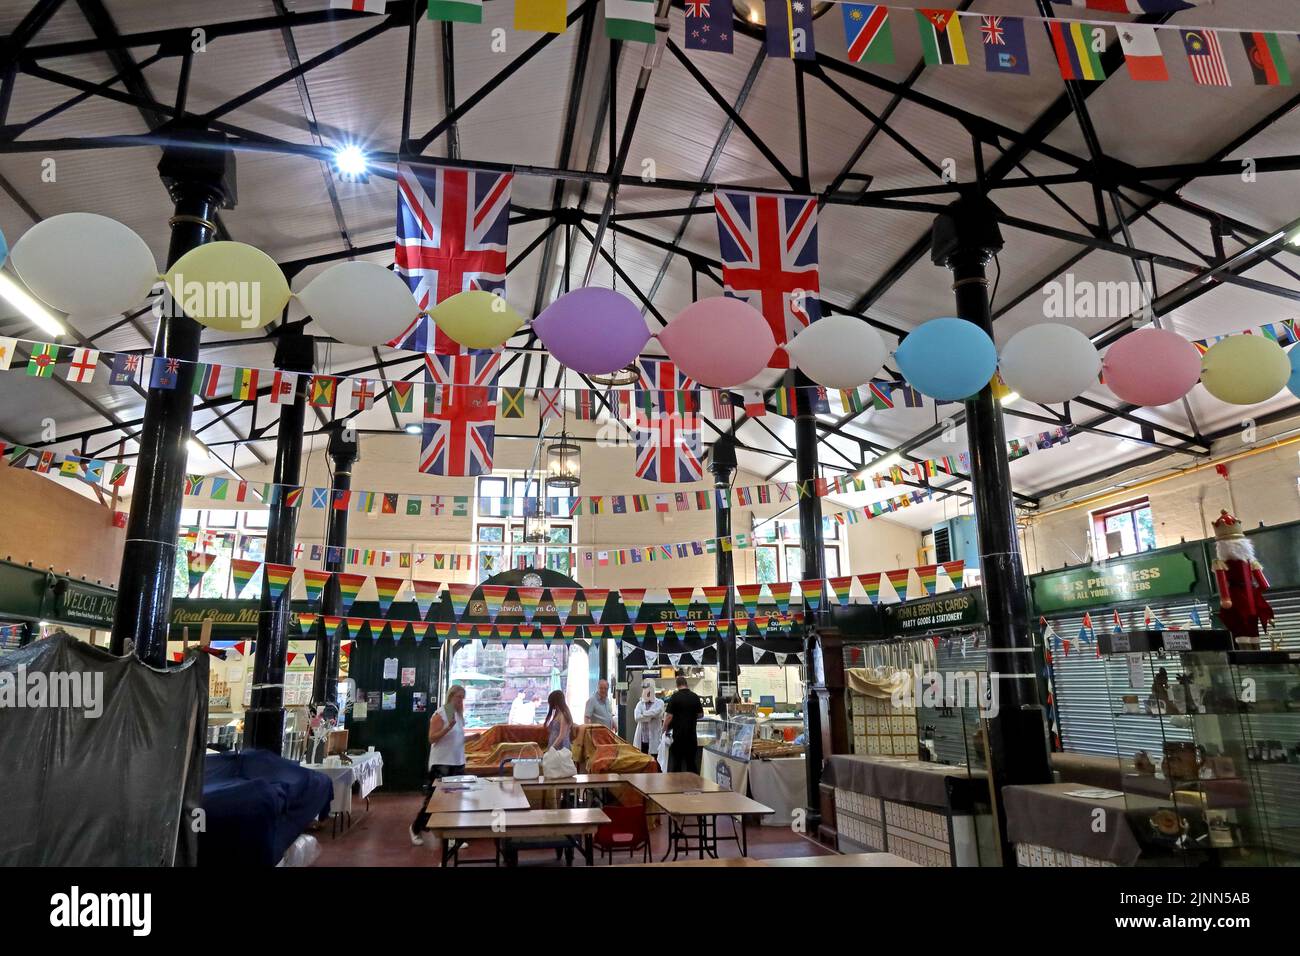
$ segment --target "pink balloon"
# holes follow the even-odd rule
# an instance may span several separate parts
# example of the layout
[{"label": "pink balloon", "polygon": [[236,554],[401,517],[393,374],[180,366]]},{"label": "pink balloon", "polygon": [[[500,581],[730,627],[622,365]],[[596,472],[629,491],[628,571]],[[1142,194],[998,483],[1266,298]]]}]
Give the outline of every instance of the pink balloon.
[{"label": "pink balloon", "polygon": [[721,296],[703,299],[685,308],[658,334],[658,339],[677,368],[704,386],[727,388],[746,382],[766,368],[776,347],[770,327],[761,313],[739,299]]},{"label": "pink balloon", "polygon": [[1185,396],[1198,382],[1201,372],[1201,355],[1190,342],[1172,331],[1150,327],[1131,332],[1114,343],[1104,355],[1103,374],[1106,386],[1120,399],[1133,405],[1150,407],[1168,404]]}]

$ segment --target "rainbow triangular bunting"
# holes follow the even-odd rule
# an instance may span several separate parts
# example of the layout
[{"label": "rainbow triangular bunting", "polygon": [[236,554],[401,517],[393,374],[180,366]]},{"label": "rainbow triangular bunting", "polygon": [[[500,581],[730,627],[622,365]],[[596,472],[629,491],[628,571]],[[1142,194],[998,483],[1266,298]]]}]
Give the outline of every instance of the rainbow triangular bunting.
[{"label": "rainbow triangular bunting", "polygon": [[678,619],[684,621],[689,618],[689,609],[694,597],[695,587],[669,587],[668,590],[670,602],[677,613]]},{"label": "rainbow triangular bunting", "polygon": [[457,620],[462,619],[477,585],[449,583],[447,587],[454,615]]},{"label": "rainbow triangular bunting", "polygon": [[926,594],[932,596],[936,593],[938,581],[939,565],[927,565],[920,566],[915,569]]},{"label": "rainbow triangular bunting", "polygon": [[438,582],[418,580],[412,580],[414,599],[419,609],[421,619],[427,617],[432,605],[439,597],[440,586]]},{"label": "rainbow triangular bunting", "polygon": [[715,619],[726,613],[726,603],[730,589],[725,586],[702,586],[702,590],[709,608],[710,616]]},{"label": "rainbow triangular bunting", "polygon": [[481,590],[487,614],[490,621],[495,622],[510,588],[502,585],[482,585]]},{"label": "rainbow triangular bunting", "polygon": [[630,622],[636,622],[638,618],[645,596],[647,589],[643,588],[620,589],[620,594]]},{"label": "rainbow triangular bunting", "polygon": [[609,594],[609,589],[603,588],[583,588],[583,594],[587,612],[596,625],[600,625]]},{"label": "rainbow triangular bunting", "polygon": [[526,622],[531,623],[540,603],[544,589],[539,587],[516,587],[515,591],[520,601],[521,609]]},{"label": "rainbow triangular bunting", "polygon": [[737,590],[748,617],[752,619],[756,613],[763,586],[762,584],[748,584],[744,585],[737,585]]},{"label": "rainbow triangular bunting", "polygon": [[819,610],[822,598],[823,586],[822,578],[800,581],[800,590],[806,610],[815,612]]},{"label": "rainbow triangular bunting", "polygon": [[845,607],[849,606],[851,599],[851,591],[854,578],[852,575],[829,578],[828,581],[831,591],[841,607]]},{"label": "rainbow triangular bunting", "polygon": [[561,624],[566,623],[571,612],[577,595],[577,588],[552,588],[549,589],[556,615]]},{"label": "rainbow triangular bunting", "polygon": [[376,577],[374,579],[377,591],[380,614],[387,615],[396,597],[400,592],[407,580],[403,578]]},{"label": "rainbow triangular bunting", "polygon": [[907,601],[909,591],[911,569],[896,569],[884,572],[884,576],[888,581],[895,595],[897,601]]},{"label": "rainbow triangular bunting", "polygon": [[188,584],[187,593],[192,592],[198,587],[215,558],[214,554],[197,551],[188,551],[187,556]]},{"label": "rainbow triangular bunting", "polygon": [[337,572],[337,580],[341,604],[341,610],[346,614],[350,609],[366,580],[366,576],[361,574]]},{"label": "rainbow triangular bunting", "polygon": [[792,585],[787,582],[776,582],[767,584],[769,592],[773,599],[781,616],[788,616],[790,600],[792,589]]},{"label": "rainbow triangular bunting", "polygon": [[232,558],[230,563],[236,598],[241,597],[247,586],[254,576],[262,563],[256,560]]},{"label": "rainbow triangular bunting", "polygon": [[309,569],[303,569],[303,576],[307,602],[315,604],[322,600],[324,589],[330,578],[332,572],[328,571]]},{"label": "rainbow triangular bunting", "polygon": [[271,602],[277,602],[291,584],[296,568],[291,565],[283,565],[266,562],[264,566],[264,575]]},{"label": "rainbow triangular bunting", "polygon": [[872,605],[878,605],[880,601],[881,579],[882,576],[880,572],[876,572],[868,574],[862,574],[857,576],[858,581]]}]

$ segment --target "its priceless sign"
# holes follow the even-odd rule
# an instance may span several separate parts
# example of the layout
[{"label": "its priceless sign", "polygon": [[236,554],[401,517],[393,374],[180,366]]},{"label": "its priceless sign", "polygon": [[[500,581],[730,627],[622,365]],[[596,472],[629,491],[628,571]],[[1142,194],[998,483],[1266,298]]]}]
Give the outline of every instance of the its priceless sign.
[{"label": "its priceless sign", "polygon": [[1136,601],[1147,601],[1190,594],[1197,583],[1196,565],[1185,551],[1173,551],[1132,557],[1036,576],[1031,581],[1036,612],[1043,613],[1066,611]]},{"label": "its priceless sign", "polygon": [[893,634],[906,634],[924,631],[984,624],[986,619],[980,591],[972,588],[899,604],[884,606],[887,632]]}]

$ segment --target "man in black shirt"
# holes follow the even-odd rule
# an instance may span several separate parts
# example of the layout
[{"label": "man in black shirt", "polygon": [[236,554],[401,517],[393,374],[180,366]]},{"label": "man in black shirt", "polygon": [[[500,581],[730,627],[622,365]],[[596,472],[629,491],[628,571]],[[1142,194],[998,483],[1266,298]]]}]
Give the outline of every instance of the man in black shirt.
[{"label": "man in black shirt", "polygon": [[699,772],[699,751],[696,733],[697,720],[703,715],[702,703],[699,697],[687,688],[687,678],[679,675],[676,679],[677,690],[666,702],[664,732],[672,730],[673,738],[669,749],[668,772]]}]

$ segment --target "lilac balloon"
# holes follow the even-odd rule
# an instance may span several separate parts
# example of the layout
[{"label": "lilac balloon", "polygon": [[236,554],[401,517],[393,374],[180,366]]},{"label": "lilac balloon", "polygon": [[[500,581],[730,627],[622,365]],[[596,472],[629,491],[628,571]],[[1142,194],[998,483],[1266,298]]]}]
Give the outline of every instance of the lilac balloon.
[{"label": "lilac balloon", "polygon": [[621,293],[604,288],[584,287],[562,296],[545,309],[533,322],[532,328],[552,355],[562,364],[578,372],[589,374],[606,374],[628,366],[635,360],[649,339],[649,331],[637,307]]}]

